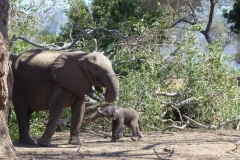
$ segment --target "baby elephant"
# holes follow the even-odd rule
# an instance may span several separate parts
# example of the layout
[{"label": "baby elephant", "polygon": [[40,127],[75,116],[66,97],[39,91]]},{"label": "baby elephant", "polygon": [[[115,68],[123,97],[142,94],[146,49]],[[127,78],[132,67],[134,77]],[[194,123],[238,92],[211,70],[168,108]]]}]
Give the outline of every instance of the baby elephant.
[{"label": "baby elephant", "polygon": [[131,139],[134,141],[136,141],[138,139],[142,139],[143,137],[143,136],[138,127],[138,118],[139,118],[138,114],[134,109],[130,108],[124,108],[116,106],[108,105],[110,104],[106,104],[101,107],[98,108],[98,112],[105,117],[112,118],[112,142],[115,142],[121,138],[120,132],[123,130],[124,126],[125,125],[129,127],[132,131],[132,135]]}]

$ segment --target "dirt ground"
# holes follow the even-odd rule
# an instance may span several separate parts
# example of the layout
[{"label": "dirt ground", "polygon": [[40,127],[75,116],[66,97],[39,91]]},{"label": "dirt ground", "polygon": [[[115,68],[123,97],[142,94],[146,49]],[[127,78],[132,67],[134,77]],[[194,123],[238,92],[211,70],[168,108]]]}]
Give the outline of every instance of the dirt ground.
[{"label": "dirt ground", "polygon": [[89,131],[83,131],[81,136],[84,141],[82,145],[69,145],[67,144],[69,137],[69,132],[56,132],[52,139],[52,147],[40,147],[36,144],[35,146],[24,146],[14,142],[14,144],[20,159],[36,160],[41,159],[47,160],[48,159],[65,159],[63,160],[72,159],[99,160],[105,159],[114,160],[165,160],[240,160],[240,144],[237,150],[233,150],[236,146],[236,142],[240,141],[240,132],[226,130],[224,131],[210,132],[196,131],[192,132],[188,131],[180,132],[167,132],[165,133],[157,132],[145,134],[144,140],[134,142],[128,137],[123,137],[123,139],[115,143],[110,142],[111,138],[105,138],[102,136],[97,135]]}]

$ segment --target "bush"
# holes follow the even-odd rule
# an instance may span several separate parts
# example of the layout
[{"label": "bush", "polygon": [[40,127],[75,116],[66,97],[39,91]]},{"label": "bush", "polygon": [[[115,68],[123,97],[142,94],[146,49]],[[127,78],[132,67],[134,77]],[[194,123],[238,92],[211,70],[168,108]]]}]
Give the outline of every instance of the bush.
[{"label": "bush", "polygon": [[[168,52],[157,51],[149,53],[150,52],[139,51],[139,48],[131,48],[131,53],[126,49],[120,50],[115,58],[117,67],[116,71],[120,78],[120,94],[118,104],[127,107],[134,107],[140,114],[141,127],[147,131],[155,128],[159,129],[163,127],[163,119],[168,119],[179,120],[179,116],[174,107],[178,108],[180,112],[200,122],[207,124],[217,124],[228,119],[235,117],[240,111],[239,103],[237,100],[239,96],[236,79],[238,72],[228,66],[227,62],[228,58],[222,53],[222,43],[221,39],[210,44],[206,47],[199,45],[191,29],[188,29],[182,43],[175,45],[168,45]],[[171,93],[177,93],[176,96],[169,97],[165,96],[157,96],[158,92]],[[180,106],[177,105],[187,100],[190,101],[184,105]],[[148,43],[145,47],[150,44]]]}]

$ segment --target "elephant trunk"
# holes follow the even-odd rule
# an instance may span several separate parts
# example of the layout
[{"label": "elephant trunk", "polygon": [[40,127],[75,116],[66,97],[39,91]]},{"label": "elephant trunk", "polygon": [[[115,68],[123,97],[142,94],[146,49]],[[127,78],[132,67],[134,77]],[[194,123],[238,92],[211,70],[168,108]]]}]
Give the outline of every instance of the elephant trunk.
[{"label": "elephant trunk", "polygon": [[119,91],[119,85],[117,77],[113,72],[112,74],[108,74],[105,78],[105,82],[106,82],[105,84],[107,88],[106,92],[105,93],[105,100],[109,103],[110,103],[114,102],[117,98]]},{"label": "elephant trunk", "polygon": [[100,107],[99,106],[98,111],[102,116],[103,112],[102,114],[102,108]]}]

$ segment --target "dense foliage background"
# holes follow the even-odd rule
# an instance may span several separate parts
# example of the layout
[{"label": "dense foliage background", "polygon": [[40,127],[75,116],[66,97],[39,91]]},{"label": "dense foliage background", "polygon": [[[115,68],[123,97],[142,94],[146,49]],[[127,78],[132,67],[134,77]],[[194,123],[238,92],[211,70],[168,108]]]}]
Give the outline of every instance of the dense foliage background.
[{"label": "dense foliage background", "polygon": [[[198,1],[191,0],[177,3],[165,3],[165,1],[149,1],[127,0],[114,0],[110,1],[94,0],[89,4],[82,0],[71,0],[65,2],[68,6],[58,6],[56,1],[46,1],[42,0],[35,3],[25,4],[20,0],[14,0],[12,4],[12,21],[10,31],[10,36],[22,35],[39,44],[52,44],[63,46],[77,39],[74,49],[83,50],[87,52],[94,50],[102,52],[111,59],[115,71],[119,78],[120,86],[119,100],[114,104],[124,107],[134,107],[140,115],[140,124],[141,130],[148,131],[162,129],[170,124],[174,126],[176,121],[187,122],[183,115],[187,116],[196,121],[206,125],[216,125],[235,117],[240,113],[239,89],[237,84],[238,70],[229,66],[235,56],[224,53],[224,48],[228,45],[237,41],[237,35],[229,37],[232,27],[228,28],[226,19],[215,19],[209,33],[203,30],[209,23],[208,15],[203,14],[209,13],[212,0]],[[47,111],[34,113],[31,120],[31,131],[37,138],[44,129],[43,121],[47,119]],[[66,14],[68,22],[61,26],[60,31],[50,29],[57,21],[49,10],[59,9]],[[17,54],[34,46],[21,40],[15,40],[12,46],[12,51]],[[14,112],[10,116],[9,128],[13,139],[18,138],[17,131],[16,118]],[[208,33],[212,40],[209,44],[200,33]],[[88,125],[105,125],[106,121],[101,119]],[[231,13],[226,10],[223,15],[231,18]],[[63,118],[69,117],[69,113],[67,108],[64,113]],[[236,128],[237,122],[226,127]],[[43,25],[47,19],[49,25]],[[234,24],[234,19],[227,21]]]}]

